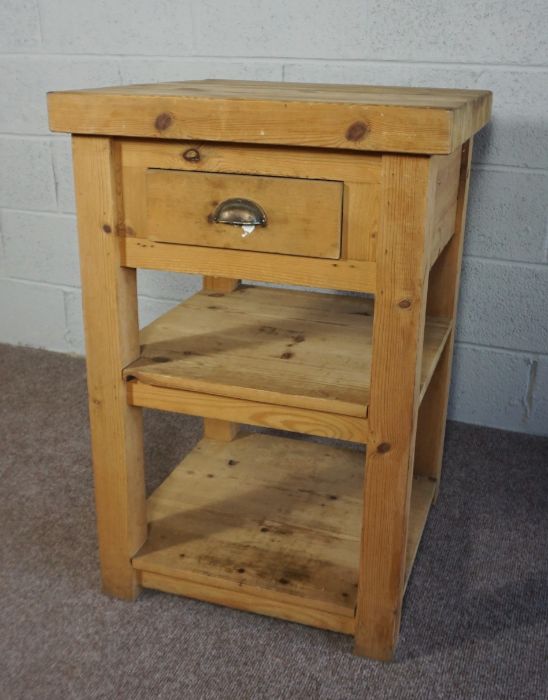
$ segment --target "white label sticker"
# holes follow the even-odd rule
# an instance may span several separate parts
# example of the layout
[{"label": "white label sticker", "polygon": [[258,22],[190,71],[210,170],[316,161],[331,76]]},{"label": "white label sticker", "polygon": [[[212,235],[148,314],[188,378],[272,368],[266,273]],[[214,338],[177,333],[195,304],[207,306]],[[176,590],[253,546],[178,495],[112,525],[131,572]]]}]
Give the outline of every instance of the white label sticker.
[{"label": "white label sticker", "polygon": [[254,230],[255,229],[255,225],[242,225],[242,232],[243,230],[242,237],[244,238],[251,234]]}]

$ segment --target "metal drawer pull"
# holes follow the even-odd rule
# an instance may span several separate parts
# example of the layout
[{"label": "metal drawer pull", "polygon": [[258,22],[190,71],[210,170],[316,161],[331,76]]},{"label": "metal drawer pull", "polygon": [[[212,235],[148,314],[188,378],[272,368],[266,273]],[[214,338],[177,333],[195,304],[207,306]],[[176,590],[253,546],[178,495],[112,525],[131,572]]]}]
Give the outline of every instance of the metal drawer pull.
[{"label": "metal drawer pull", "polygon": [[220,203],[214,211],[211,218],[213,222],[237,226],[245,227],[244,232],[248,230],[250,234],[256,226],[267,226],[267,217],[265,212],[260,205],[250,200],[242,198],[230,198]]}]

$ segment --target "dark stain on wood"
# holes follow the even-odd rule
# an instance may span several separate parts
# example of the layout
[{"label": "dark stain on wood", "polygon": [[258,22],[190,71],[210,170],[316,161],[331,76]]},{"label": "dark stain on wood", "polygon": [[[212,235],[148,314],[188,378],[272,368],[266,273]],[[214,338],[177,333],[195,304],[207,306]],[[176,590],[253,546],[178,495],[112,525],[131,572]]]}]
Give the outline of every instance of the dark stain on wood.
[{"label": "dark stain on wood", "polygon": [[273,335],[278,333],[278,330],[274,327],[266,325],[265,326],[261,326],[258,331],[266,334]]},{"label": "dark stain on wood", "polygon": [[289,351],[287,351],[283,353],[282,354],[280,357],[282,359],[291,359],[294,355],[295,354]]},{"label": "dark stain on wood", "polygon": [[212,292],[214,293],[210,293],[206,296],[211,297],[215,297],[217,298],[226,296],[224,295],[226,294],[219,292]]},{"label": "dark stain on wood", "polygon": [[239,462],[238,460],[230,459],[229,459],[227,463],[229,467],[230,466],[236,466]]},{"label": "dark stain on wood", "polygon": [[284,567],[283,574],[282,578],[288,582],[291,581],[305,581],[310,580],[310,574],[307,572],[292,566],[288,567]]},{"label": "dark stain on wood", "polygon": [[165,363],[170,361],[170,359],[169,357],[161,356],[156,356],[151,358],[154,362],[161,363]]}]

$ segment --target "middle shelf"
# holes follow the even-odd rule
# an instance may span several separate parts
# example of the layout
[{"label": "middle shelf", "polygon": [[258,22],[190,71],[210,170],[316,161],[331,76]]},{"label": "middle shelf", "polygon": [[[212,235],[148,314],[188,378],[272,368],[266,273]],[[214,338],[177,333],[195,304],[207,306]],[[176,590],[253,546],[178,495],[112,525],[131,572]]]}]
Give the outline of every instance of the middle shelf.
[{"label": "middle shelf", "polygon": [[[242,286],[229,293],[202,291],[163,315],[141,331],[141,356],[124,369],[130,402],[134,404],[287,429],[359,441],[363,441],[368,408],[372,350],[373,300],[367,298],[260,287]],[[433,373],[450,331],[449,321],[428,319],[425,330],[421,382],[424,389]],[[316,430],[303,427],[308,417],[321,424]],[[255,418],[267,408],[272,417]],[[294,421],[300,427],[288,428],[287,420]],[[193,404],[195,408],[184,411],[185,404]],[[333,430],[322,424],[333,422]],[[284,422],[284,412],[292,415]]]}]

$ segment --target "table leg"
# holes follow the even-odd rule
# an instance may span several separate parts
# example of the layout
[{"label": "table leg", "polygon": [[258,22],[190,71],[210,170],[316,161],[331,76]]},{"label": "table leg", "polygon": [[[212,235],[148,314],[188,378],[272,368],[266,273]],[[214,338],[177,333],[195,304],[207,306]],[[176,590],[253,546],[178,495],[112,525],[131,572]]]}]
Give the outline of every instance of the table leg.
[{"label": "table leg", "polygon": [[143,457],[143,437],[141,409],[129,406],[126,399],[126,389],[121,369],[139,356],[136,280],[136,270],[121,267],[118,231],[120,220],[116,182],[117,158],[116,147],[109,138],[78,136],[73,138],[73,150],[80,250],[90,418],[98,535],[103,589],[107,593],[125,599],[134,599],[140,590],[130,559],[145,541],[147,531]]}]

